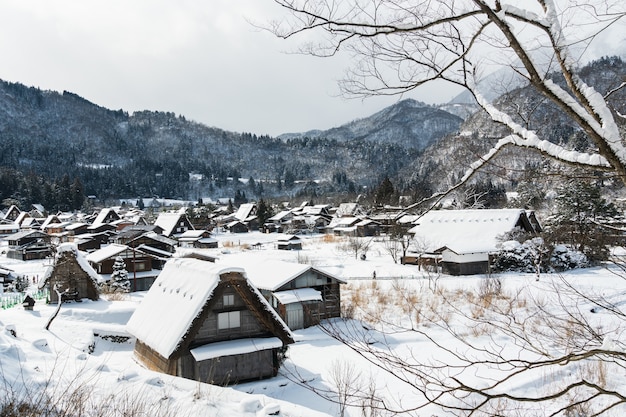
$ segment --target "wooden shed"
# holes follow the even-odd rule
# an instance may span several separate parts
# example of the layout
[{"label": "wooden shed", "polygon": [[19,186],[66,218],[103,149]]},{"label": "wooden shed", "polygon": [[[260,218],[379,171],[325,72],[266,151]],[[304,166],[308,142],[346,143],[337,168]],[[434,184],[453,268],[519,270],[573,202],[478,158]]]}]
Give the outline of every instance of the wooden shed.
[{"label": "wooden shed", "polygon": [[100,277],[78,250],[75,244],[71,243],[63,243],[57,247],[56,253],[53,266],[48,269],[39,285],[40,289],[48,286],[50,295],[49,299],[52,304],[58,302],[58,298],[55,287],[63,294],[62,301],[78,301],[85,298],[96,301],[99,297],[98,283],[101,279]]},{"label": "wooden shed", "polygon": [[303,264],[274,260],[264,260],[252,259],[248,261],[239,261],[238,265],[244,267],[250,280],[260,291],[287,324],[291,330],[306,328],[317,324],[322,320],[341,316],[340,284],[345,284],[343,280],[318,268]]},{"label": "wooden shed", "polygon": [[293,337],[286,325],[266,301],[258,290],[251,285],[241,268],[227,267],[196,259],[179,258],[170,260],[127,324],[127,331],[137,338],[134,355],[149,369],[203,382],[224,385],[276,376],[288,344],[293,343]]},{"label": "wooden shed", "polygon": [[296,236],[291,235],[287,235],[277,241],[276,245],[277,249],[282,250],[302,250],[302,241]]}]

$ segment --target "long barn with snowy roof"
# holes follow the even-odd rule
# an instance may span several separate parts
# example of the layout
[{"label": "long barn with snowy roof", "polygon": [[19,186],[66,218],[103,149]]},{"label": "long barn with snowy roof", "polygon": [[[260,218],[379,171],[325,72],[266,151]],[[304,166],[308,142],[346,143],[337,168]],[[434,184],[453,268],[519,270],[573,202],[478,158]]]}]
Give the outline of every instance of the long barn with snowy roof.
[{"label": "long barn with snowy roof", "polygon": [[522,209],[476,209],[474,210],[435,210],[425,213],[416,220],[415,225],[408,232],[423,250],[420,260],[421,265],[435,265],[441,268],[442,272],[452,275],[467,275],[487,273],[489,269],[489,255],[498,250],[498,245],[504,235],[517,230],[531,234],[538,234],[542,228],[533,213]]},{"label": "long barn with snowy roof", "polygon": [[204,382],[223,385],[275,376],[281,363],[288,344],[293,343],[293,337],[287,326],[259,292],[247,279],[243,269],[235,267],[227,267],[200,260],[187,258],[177,258],[169,261],[127,324],[127,331],[136,337],[135,356],[149,369]]}]

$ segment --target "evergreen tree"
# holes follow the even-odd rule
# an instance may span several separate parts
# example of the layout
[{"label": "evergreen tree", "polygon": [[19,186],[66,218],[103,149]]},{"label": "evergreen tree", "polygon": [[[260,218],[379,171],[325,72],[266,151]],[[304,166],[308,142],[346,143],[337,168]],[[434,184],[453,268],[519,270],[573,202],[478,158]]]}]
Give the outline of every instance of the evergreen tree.
[{"label": "evergreen tree", "polygon": [[259,219],[259,224],[264,225],[270,217],[272,217],[274,213],[271,207],[272,206],[267,205],[265,201],[261,198],[257,205],[257,209],[256,214]]},{"label": "evergreen tree", "polygon": [[84,203],[85,197],[84,188],[82,183],[79,178],[75,178],[70,188],[71,198],[71,210],[80,210]]},{"label": "evergreen tree", "polygon": [[288,189],[293,187],[293,186],[295,182],[295,175],[290,169],[286,169],[285,171],[284,178],[284,187]]},{"label": "evergreen tree", "polygon": [[390,180],[388,176],[386,176],[376,189],[374,193],[374,203],[377,205],[381,205],[390,204],[395,191],[394,187]]},{"label": "evergreen tree", "polygon": [[128,273],[126,270],[126,266],[124,261],[122,257],[118,256],[115,260],[109,286],[112,292],[123,292],[127,293],[130,292],[131,283],[128,277]]},{"label": "evergreen tree", "polygon": [[67,173],[62,178],[60,182],[56,182],[54,191],[55,197],[55,205],[56,209],[63,211],[67,211],[71,210],[72,202],[72,197],[69,176]]},{"label": "evergreen tree", "polygon": [[257,194],[257,186],[255,181],[253,177],[251,176],[248,181],[248,187],[252,193],[253,194]]},{"label": "evergreen tree", "polygon": [[547,221],[549,240],[554,243],[564,243],[569,245],[574,249],[584,253],[591,262],[597,262],[608,258],[608,246],[619,242],[619,235],[606,226],[617,219],[620,215],[616,207],[601,196],[601,190],[599,186],[588,181],[580,181],[572,180],[557,189],[556,212]]},{"label": "evergreen tree", "polygon": [[234,198],[234,205],[237,206],[248,202],[245,192],[238,190],[236,190]]}]

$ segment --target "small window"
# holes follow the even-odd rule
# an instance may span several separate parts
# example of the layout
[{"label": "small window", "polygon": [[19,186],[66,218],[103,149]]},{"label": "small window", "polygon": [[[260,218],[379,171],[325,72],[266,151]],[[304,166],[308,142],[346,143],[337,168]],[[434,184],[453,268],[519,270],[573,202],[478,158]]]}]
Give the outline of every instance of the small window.
[{"label": "small window", "polygon": [[234,294],[227,294],[223,296],[223,306],[233,306],[235,303]]},{"label": "small window", "polygon": [[146,270],[146,264],[143,262],[136,262],[132,265],[134,265],[134,271],[142,271]]},{"label": "small window", "polygon": [[225,329],[240,328],[240,311],[232,311],[230,312],[224,312],[218,314],[218,329],[222,330]]}]

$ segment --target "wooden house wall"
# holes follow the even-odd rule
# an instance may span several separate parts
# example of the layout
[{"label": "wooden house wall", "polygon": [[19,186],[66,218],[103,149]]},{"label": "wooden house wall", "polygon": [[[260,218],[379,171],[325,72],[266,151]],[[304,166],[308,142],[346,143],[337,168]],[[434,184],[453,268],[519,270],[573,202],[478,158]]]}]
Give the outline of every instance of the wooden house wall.
[{"label": "wooden house wall", "polygon": [[[291,330],[297,330],[303,328],[307,328],[319,324],[322,317],[322,311],[324,311],[323,302],[317,301],[308,301],[304,302],[293,303],[301,305],[302,315],[302,321],[296,320],[295,323],[292,321],[286,305],[277,303],[277,307],[276,309],[279,315]],[[293,304],[289,305],[293,307]]]},{"label": "wooden house wall", "polygon": [[[125,251],[119,254],[123,259],[126,265],[126,269],[129,273],[129,276],[134,270],[134,264],[138,265],[143,264],[143,268],[137,268],[137,272],[144,271],[149,271],[153,269],[152,258],[148,256],[137,253],[133,257],[132,251]],[[96,268],[98,273],[103,274],[111,274],[113,271],[113,266],[118,255],[114,257],[106,259],[99,264]]]},{"label": "wooden house wall", "polygon": [[320,319],[325,319],[342,316],[341,314],[340,284],[336,281],[332,280],[334,281],[324,286],[319,290],[322,292],[324,303],[323,309],[320,312]]},{"label": "wooden house wall", "polygon": [[[305,328],[308,319],[309,326],[314,325],[320,320],[341,316],[340,285],[338,281],[318,273],[314,270],[308,270],[308,271],[282,286],[276,291],[282,291],[306,288],[312,288],[318,291],[322,294],[323,301],[319,307],[315,307],[310,304],[304,307],[305,319]],[[280,316],[285,319],[285,311]]]},{"label": "wooden house wall", "polygon": [[177,370],[176,361],[172,361],[165,358],[148,346],[139,340],[137,340],[135,344],[134,353],[137,358],[150,370],[161,372],[172,375],[176,375]]},{"label": "wooden house wall", "polygon": [[221,357],[196,363],[195,375],[194,379],[204,382],[220,385],[229,385],[245,381],[258,379],[276,376],[278,368],[275,357],[277,356],[273,349],[267,349],[248,353]]},{"label": "wooden house wall", "polygon": [[131,286],[130,285],[131,291],[146,291],[150,289],[157,277],[158,276],[141,276],[135,277],[131,271],[128,276]]},{"label": "wooden house wall", "polygon": [[442,271],[443,273],[456,276],[463,275],[470,275],[485,274],[489,272],[489,263],[487,260],[482,262],[469,262],[465,263],[443,262],[441,263]]},{"label": "wooden house wall", "polygon": [[[213,342],[243,338],[256,337],[270,335],[263,327],[259,321],[247,307],[239,295],[229,286],[225,286],[215,291],[212,300],[212,304],[203,322],[190,345],[191,347],[198,346]],[[218,314],[227,311],[240,311],[240,327],[228,329],[218,329]],[[223,296],[227,294],[234,295],[234,306],[223,306]]]},{"label": "wooden house wall", "polygon": [[49,245],[39,245],[35,244],[35,245],[22,249],[9,249],[6,254],[7,258],[25,261],[32,260],[45,259],[52,255],[52,251]]},{"label": "wooden house wall", "polygon": [[245,224],[241,223],[238,223],[229,228],[229,231],[232,233],[246,233],[249,231],[247,226]]},{"label": "wooden house wall", "polygon": [[136,238],[129,242],[128,241],[128,246],[137,247],[143,244],[154,248],[172,253],[176,250],[175,246],[160,241],[146,236],[141,236]]}]

